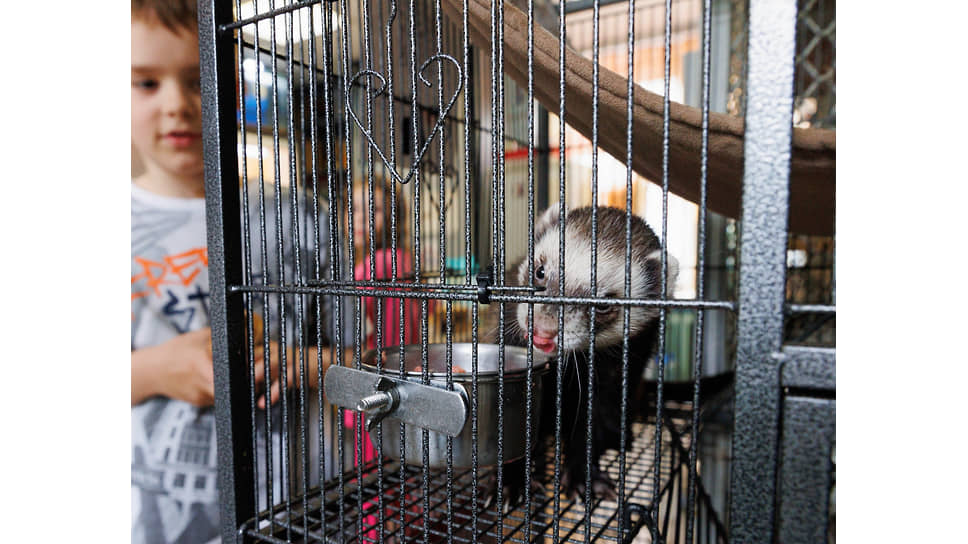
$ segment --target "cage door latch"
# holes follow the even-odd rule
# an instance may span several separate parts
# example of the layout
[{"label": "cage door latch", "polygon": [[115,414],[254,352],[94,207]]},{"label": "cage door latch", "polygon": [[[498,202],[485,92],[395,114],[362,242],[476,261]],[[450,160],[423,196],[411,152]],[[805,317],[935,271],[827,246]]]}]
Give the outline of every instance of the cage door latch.
[{"label": "cage door latch", "polygon": [[366,430],[371,431],[385,419],[395,419],[407,424],[454,437],[460,434],[466,421],[468,408],[467,393],[460,384],[453,384],[453,390],[447,389],[446,385],[432,382],[428,385],[367,371],[333,365],[327,371],[324,381],[324,389],[327,400],[334,405],[366,413]]},{"label": "cage door latch", "polygon": [[478,302],[481,304],[490,304],[490,295],[491,285],[494,275],[492,266],[488,266],[485,270],[483,270],[477,275],[478,291],[477,290],[478,298]]},{"label": "cage door latch", "polygon": [[372,431],[385,417],[396,409],[399,403],[399,395],[393,382],[381,376],[373,386],[376,392],[368,396],[361,398],[357,404],[356,410],[366,413],[366,427],[368,431]]}]

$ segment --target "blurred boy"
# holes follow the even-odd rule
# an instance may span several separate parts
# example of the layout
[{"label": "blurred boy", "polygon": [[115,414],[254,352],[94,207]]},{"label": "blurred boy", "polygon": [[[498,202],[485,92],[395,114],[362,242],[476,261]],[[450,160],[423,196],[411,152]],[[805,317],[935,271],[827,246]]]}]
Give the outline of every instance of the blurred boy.
[{"label": "blurred boy", "polygon": [[[208,279],[196,1],[132,0],[132,143],[146,169],[131,184],[132,300],[131,344],[132,442],[132,542],[218,542],[220,532],[217,498],[213,374],[208,308]],[[264,365],[270,365],[273,436],[281,429],[278,405],[281,393],[296,381],[297,363],[291,352],[286,358],[288,385],[279,384],[279,348],[270,341],[270,358],[265,358],[260,338],[254,356],[260,408],[264,405]],[[313,241],[301,240],[303,270],[295,270],[290,213],[283,217],[285,278],[304,277],[313,270]],[[296,339],[294,301],[290,296],[280,306],[275,295],[267,308],[261,306],[262,297],[253,297],[257,315],[269,316],[270,338],[277,338],[280,311],[287,312],[287,338]],[[275,501],[280,497],[282,466],[277,440],[272,440]],[[257,243],[250,260],[256,270],[253,281],[278,282],[272,273],[261,270]],[[308,346],[304,352],[310,384],[316,386],[317,349]],[[274,206],[267,206],[266,224],[269,238],[277,237]],[[257,427],[258,456],[264,456],[266,440],[264,427]],[[268,240],[268,262],[276,263],[277,238]],[[321,270],[328,270],[327,244],[321,244]],[[319,215],[323,241],[328,239],[326,214]],[[303,297],[304,321],[315,315]],[[329,349],[322,349],[324,371],[329,362]],[[301,215],[312,209],[301,196]],[[305,336],[315,341],[314,331]]]}]

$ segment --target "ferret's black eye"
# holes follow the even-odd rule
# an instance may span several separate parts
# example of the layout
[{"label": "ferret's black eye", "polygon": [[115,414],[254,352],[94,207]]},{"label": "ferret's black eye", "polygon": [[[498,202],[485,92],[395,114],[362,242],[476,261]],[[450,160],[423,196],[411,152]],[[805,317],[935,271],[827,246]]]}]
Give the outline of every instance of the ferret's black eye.
[{"label": "ferret's black eye", "polygon": [[[599,304],[595,306],[597,312],[606,312],[611,310],[617,308],[616,306],[612,306],[603,304]],[[615,293],[610,292],[605,295],[606,298],[614,298],[618,295]]]},{"label": "ferret's black eye", "polygon": [[535,270],[534,275],[536,279],[540,280],[544,280],[545,278],[545,273],[544,266],[542,265]]}]

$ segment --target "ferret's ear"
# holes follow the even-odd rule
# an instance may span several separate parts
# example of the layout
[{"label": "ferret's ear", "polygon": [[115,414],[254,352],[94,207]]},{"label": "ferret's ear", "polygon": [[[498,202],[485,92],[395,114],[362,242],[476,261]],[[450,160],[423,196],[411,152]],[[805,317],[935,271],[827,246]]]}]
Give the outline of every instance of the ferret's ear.
[{"label": "ferret's ear", "polygon": [[677,283],[679,272],[679,261],[672,255],[668,253],[667,258],[668,275],[667,273],[667,298],[672,298]]},{"label": "ferret's ear", "polygon": [[546,209],[536,221],[534,226],[535,230],[535,239],[537,239],[544,235],[545,232],[552,228],[557,228],[559,223],[559,203],[556,202]]},{"label": "ferret's ear", "polygon": [[[666,298],[672,298],[676,285],[679,273],[679,261],[671,254],[667,254],[667,267]],[[657,250],[652,252],[646,257],[647,261],[652,261],[656,271],[661,269],[662,250]]]}]

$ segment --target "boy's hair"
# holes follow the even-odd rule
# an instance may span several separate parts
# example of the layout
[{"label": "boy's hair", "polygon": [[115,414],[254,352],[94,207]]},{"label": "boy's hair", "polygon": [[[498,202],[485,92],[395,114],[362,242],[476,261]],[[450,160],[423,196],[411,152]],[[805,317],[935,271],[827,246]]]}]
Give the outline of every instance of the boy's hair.
[{"label": "boy's hair", "polygon": [[131,7],[132,19],[151,20],[152,18],[176,34],[186,29],[192,33],[197,33],[198,29],[196,0],[132,0]]}]

